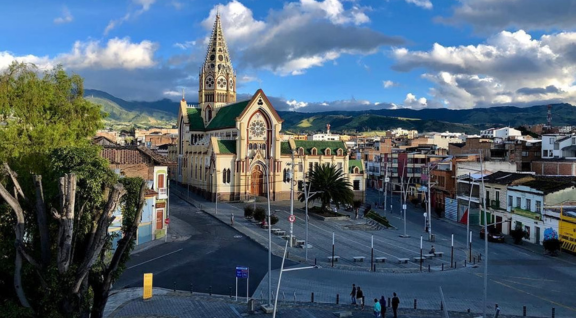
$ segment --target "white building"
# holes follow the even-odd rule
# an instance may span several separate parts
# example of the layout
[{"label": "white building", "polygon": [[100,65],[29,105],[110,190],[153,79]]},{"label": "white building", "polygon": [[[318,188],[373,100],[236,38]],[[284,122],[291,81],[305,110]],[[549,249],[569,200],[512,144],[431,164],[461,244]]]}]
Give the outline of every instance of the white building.
[{"label": "white building", "polygon": [[499,129],[491,128],[484,130],[481,131],[481,136],[485,138],[497,138],[506,140],[510,138],[511,137],[518,137],[522,136],[520,131],[510,127],[505,127]]},{"label": "white building", "polygon": [[560,158],[568,158],[572,159],[576,157],[576,135],[549,134],[547,134],[542,136],[542,150],[541,156],[543,159]]},{"label": "white building", "polygon": [[561,206],[563,203],[573,201],[576,197],[575,178],[571,177],[543,176],[535,176],[534,180],[515,185],[509,186],[507,192],[507,209],[511,218],[511,229],[522,228],[527,234],[524,240],[537,244],[542,244],[544,229],[551,228],[558,233],[558,217],[543,213],[545,207],[552,206]]}]

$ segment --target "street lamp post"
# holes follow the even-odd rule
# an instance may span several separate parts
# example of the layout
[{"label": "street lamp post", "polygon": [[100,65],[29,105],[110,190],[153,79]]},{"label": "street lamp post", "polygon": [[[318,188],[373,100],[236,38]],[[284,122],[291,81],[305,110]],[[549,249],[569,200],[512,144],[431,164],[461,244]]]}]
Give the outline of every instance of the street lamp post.
[{"label": "street lamp post", "polygon": [[[293,178],[295,173],[294,158],[294,152],[292,152],[291,155],[291,170],[289,171],[290,191],[290,216],[293,217],[294,211],[294,182]],[[289,242],[290,247],[293,247],[293,222],[290,222],[290,237],[289,235],[290,244]]]},{"label": "street lamp post", "polygon": [[266,165],[267,179],[267,197],[268,211],[267,215],[268,231],[268,306],[271,306],[272,285],[271,274],[271,217],[270,194],[270,164]]},{"label": "street lamp post", "polygon": [[409,177],[406,186],[404,186],[404,178],[402,178],[401,189],[401,202],[402,200],[402,195],[404,200],[402,206],[403,211],[404,227],[404,234],[399,237],[405,238],[409,238],[410,237],[406,232],[406,222],[407,198],[407,194],[408,186],[411,180],[411,177]]}]

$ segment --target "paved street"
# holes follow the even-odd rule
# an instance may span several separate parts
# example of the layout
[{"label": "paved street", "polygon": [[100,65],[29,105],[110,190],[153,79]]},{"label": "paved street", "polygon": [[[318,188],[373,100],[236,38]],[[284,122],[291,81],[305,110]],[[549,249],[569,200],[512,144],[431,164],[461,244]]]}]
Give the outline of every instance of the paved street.
[{"label": "paved street", "polygon": [[[468,257],[465,245],[465,227],[443,220],[433,220],[433,230],[436,235],[435,250],[446,252],[443,258],[425,262],[437,267],[430,273],[419,273],[419,265],[416,261],[403,265],[395,264],[394,257],[413,257],[419,254],[420,234],[424,236],[422,210],[408,204],[407,231],[411,238],[407,239],[400,238],[402,223],[398,213],[389,217],[392,223],[399,230],[382,230],[352,229],[346,225],[354,225],[361,221],[352,220],[342,221],[321,221],[314,218],[309,218],[310,242],[313,246],[309,251],[309,262],[316,258],[323,268],[303,271],[289,272],[284,275],[280,295],[289,298],[295,297],[300,301],[309,301],[310,295],[314,291],[316,301],[333,302],[338,294],[345,299],[353,282],[362,286],[368,298],[383,294],[389,295],[395,290],[405,301],[401,304],[407,308],[412,306],[415,298],[418,302],[418,308],[438,309],[440,303],[439,286],[443,289],[448,309],[462,311],[469,308],[474,312],[481,312],[483,303],[483,262],[477,267],[463,267],[463,261]],[[499,303],[503,313],[522,314],[522,306],[527,306],[528,315],[549,316],[552,306],[556,308],[556,317],[573,317],[576,313],[576,301],[572,296],[571,284],[565,282],[576,282],[575,264],[572,257],[553,258],[511,245],[490,243],[488,297],[487,306],[491,313],[494,303]],[[267,232],[243,219],[242,204],[219,203],[217,216],[214,203],[196,201],[206,211],[229,224],[230,214],[235,214],[235,228],[262,245],[267,244]],[[369,272],[370,240],[374,234],[375,254],[389,256],[389,262],[378,265],[378,273]],[[287,202],[274,202],[272,207],[280,218],[280,222],[274,227],[289,230]],[[332,232],[335,232],[337,254],[344,259],[337,264],[338,270],[330,268],[326,257],[331,253]],[[455,260],[459,261],[457,270],[447,270],[449,263],[450,236],[455,233]],[[304,213],[296,209],[297,220],[294,226],[294,233],[300,240],[304,234]],[[273,253],[281,255],[285,240],[279,237],[273,237]],[[290,257],[295,260],[303,260],[304,249],[290,248]],[[474,256],[483,251],[483,241],[477,240],[477,228],[474,237]],[[256,299],[267,291],[267,279],[263,279],[254,295]],[[351,260],[354,255],[366,256],[369,262],[355,263]],[[445,272],[440,271],[438,265],[445,263]],[[368,200],[374,201],[371,197],[377,194],[368,192]],[[274,285],[278,275],[276,271],[272,276]],[[425,242],[425,250],[432,243]],[[191,195],[191,200],[200,200]],[[301,203],[296,203],[296,207],[301,207]]]},{"label": "paved street", "polygon": [[[174,196],[170,198],[171,223],[178,233],[169,232],[171,242],[174,234],[177,239],[173,242],[165,243],[132,255],[126,270],[114,286],[115,289],[142,286],[143,273],[154,273],[154,286],[189,291],[192,284],[195,291],[208,293],[211,285],[213,293],[228,295],[231,288],[235,288],[235,266],[245,266],[250,268],[250,292],[253,293],[267,271],[267,251],[242,234]],[[239,294],[246,296],[246,284],[245,279],[240,281]],[[272,264],[273,268],[279,268],[281,259],[273,255]],[[184,236],[183,231],[188,232],[188,236]],[[181,235],[186,239],[182,242]]]}]

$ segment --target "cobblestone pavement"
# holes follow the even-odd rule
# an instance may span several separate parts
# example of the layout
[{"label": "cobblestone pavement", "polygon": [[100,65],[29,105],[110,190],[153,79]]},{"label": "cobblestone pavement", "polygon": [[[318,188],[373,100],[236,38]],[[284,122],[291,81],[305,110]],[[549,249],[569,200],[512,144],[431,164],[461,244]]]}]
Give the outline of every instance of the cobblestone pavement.
[{"label": "cobblestone pavement", "polygon": [[[155,288],[153,298],[145,301],[141,299],[141,290],[138,298],[126,298],[124,303],[105,316],[111,318],[130,317],[137,318],[171,318],[175,317],[188,318],[208,318],[212,317],[227,318],[271,316],[258,310],[260,303],[256,302],[256,312],[250,314],[245,301],[236,301],[228,297],[218,296],[210,296],[203,294],[191,294],[183,292],[173,292]],[[348,305],[338,305],[332,304],[278,302],[277,318],[322,318],[335,317],[334,313],[348,311],[352,313],[352,317],[373,317],[371,307],[366,306],[364,310]],[[416,310],[408,308],[398,308],[398,318],[438,318],[443,317],[443,312],[439,310]],[[450,318],[473,318],[478,317],[478,313],[449,312]],[[117,302],[125,296],[117,294],[111,297],[111,302]],[[520,316],[501,314],[500,318],[515,318]],[[386,317],[392,317],[391,308],[387,308]],[[125,293],[134,293],[138,291],[125,291]],[[162,291],[163,295],[156,295]]]}]

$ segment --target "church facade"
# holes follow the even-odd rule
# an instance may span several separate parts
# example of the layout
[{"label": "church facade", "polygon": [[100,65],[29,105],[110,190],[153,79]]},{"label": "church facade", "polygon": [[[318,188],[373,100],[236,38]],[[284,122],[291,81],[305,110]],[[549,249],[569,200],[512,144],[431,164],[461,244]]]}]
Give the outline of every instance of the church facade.
[{"label": "church facade", "polygon": [[364,163],[360,160],[350,160],[346,145],[341,141],[311,141],[290,139],[284,142],[281,134],[282,120],[262,90],[258,89],[249,100],[236,101],[236,77],[223,34],[219,15],[217,15],[209,42],[205,61],[199,73],[199,104],[188,104],[183,97],[180,103],[178,119],[178,141],[175,155],[179,166],[173,177],[181,184],[211,200],[236,201],[248,200],[255,197],[270,195],[271,200],[290,200],[290,171],[295,171],[293,176],[295,199],[302,186],[308,172],[316,166],[324,164],[334,165],[346,172],[357,199],[364,200],[365,180]]}]

